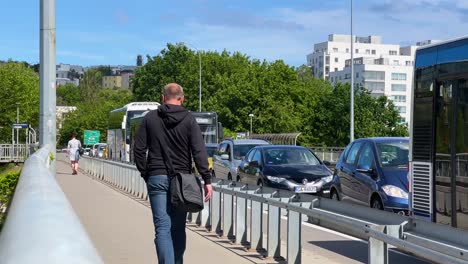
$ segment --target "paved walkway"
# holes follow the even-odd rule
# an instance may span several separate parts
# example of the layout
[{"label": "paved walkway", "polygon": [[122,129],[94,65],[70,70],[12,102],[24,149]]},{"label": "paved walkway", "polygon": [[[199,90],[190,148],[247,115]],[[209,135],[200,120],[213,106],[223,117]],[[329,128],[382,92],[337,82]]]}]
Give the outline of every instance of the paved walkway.
[{"label": "paved walkway", "polygon": [[[68,163],[57,161],[57,180],[88,233],[95,246],[105,263],[114,264],[138,264],[157,263],[157,259],[154,246],[154,228],[152,222],[151,212],[146,201],[138,201],[120,192],[114,190],[108,186],[81,173],[77,175],[71,175],[71,169]],[[188,243],[184,260],[186,264],[199,263],[246,264],[253,263],[246,258],[242,257],[225,247],[213,242],[213,235],[208,234],[208,239],[196,232],[188,229],[187,234]]]}]

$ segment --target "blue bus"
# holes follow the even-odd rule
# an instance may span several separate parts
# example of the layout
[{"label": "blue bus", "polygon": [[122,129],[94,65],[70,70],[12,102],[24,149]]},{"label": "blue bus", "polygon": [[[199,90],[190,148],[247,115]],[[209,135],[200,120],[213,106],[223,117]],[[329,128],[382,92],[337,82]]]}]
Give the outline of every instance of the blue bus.
[{"label": "blue bus", "polygon": [[411,182],[410,208],[414,217],[421,218],[463,229],[468,229],[468,36],[457,39],[421,47],[416,52],[414,79],[412,95],[412,102],[410,132],[410,175]]}]

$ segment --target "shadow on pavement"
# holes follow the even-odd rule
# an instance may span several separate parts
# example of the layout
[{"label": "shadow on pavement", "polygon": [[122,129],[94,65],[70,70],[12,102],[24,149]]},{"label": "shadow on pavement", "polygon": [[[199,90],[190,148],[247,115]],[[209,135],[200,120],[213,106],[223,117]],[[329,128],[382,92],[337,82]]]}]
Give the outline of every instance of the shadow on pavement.
[{"label": "shadow on pavement", "polygon": [[[338,241],[309,241],[308,243],[324,249],[333,252],[362,263],[368,263],[368,244],[363,242],[355,241]],[[389,253],[389,263],[407,264],[426,264],[430,263],[412,256],[390,250]]]}]

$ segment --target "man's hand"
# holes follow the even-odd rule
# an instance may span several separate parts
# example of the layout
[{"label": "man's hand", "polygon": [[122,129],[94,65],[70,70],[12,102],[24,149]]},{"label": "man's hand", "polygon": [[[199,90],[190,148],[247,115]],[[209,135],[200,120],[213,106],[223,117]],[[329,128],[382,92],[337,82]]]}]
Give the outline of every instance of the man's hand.
[{"label": "man's hand", "polygon": [[204,186],[205,198],[205,202],[207,202],[211,199],[212,195],[212,185],[210,184],[205,184]]}]

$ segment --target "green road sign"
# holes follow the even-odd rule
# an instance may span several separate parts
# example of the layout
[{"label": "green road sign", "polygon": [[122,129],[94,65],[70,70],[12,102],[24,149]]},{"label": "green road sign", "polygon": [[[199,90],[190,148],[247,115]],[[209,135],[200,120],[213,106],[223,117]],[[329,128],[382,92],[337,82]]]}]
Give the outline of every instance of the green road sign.
[{"label": "green road sign", "polygon": [[100,131],[98,130],[84,130],[84,145],[91,145],[99,143],[100,135]]}]

